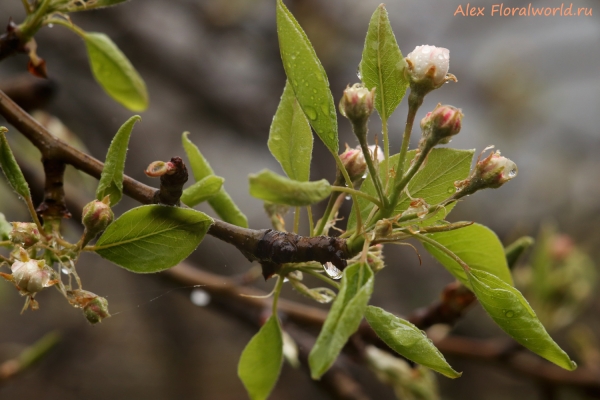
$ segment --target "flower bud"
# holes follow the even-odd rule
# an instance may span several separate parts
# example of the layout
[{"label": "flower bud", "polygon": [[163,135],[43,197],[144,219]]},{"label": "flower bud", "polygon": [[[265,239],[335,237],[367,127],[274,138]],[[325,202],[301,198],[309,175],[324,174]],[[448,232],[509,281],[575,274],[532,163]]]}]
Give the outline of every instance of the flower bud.
[{"label": "flower bud", "polygon": [[106,299],[86,290],[76,289],[67,291],[67,298],[70,304],[77,308],[81,308],[83,311],[86,318],[92,325],[100,322],[104,319],[110,317],[108,309],[108,303]]},{"label": "flower bud", "polygon": [[444,105],[438,104],[434,110],[428,113],[421,121],[421,126],[424,141],[429,141],[431,146],[434,146],[438,144],[445,144],[449,143],[452,137],[460,132],[462,122],[463,114],[460,109],[449,105]]},{"label": "flower bud", "polygon": [[[460,181],[456,181],[454,184],[460,194],[458,197],[471,194],[481,189],[490,188],[498,188],[516,176],[518,172],[516,164],[512,161],[502,156],[499,151],[495,151],[481,161],[481,153],[474,169],[471,174],[467,179]],[[484,152],[488,149],[487,147]]]},{"label": "flower bud", "polygon": [[350,87],[348,86],[344,91],[339,107],[341,114],[350,120],[354,124],[364,125],[367,121],[373,111],[374,107],[375,87],[370,91],[361,84],[357,83]]},{"label": "flower bud", "polygon": [[448,74],[449,64],[449,50],[445,48],[440,48],[433,46],[423,45],[417,47],[409,54],[404,58],[406,65],[405,74],[409,81],[412,90],[424,94],[434,89],[438,88],[448,81],[452,80],[456,81],[456,79],[452,74]]},{"label": "flower bud", "polygon": [[36,260],[30,259],[26,261],[15,261],[11,266],[13,281],[23,295],[30,295],[38,292],[45,288],[52,285],[51,276],[52,270],[46,267],[44,260]]},{"label": "flower bud", "polygon": [[340,156],[341,161],[345,168],[349,176],[351,181],[354,182],[362,178],[366,171],[367,165],[362,151],[359,146],[356,148],[349,148],[346,144],[346,149]]},{"label": "flower bud", "polygon": [[109,196],[107,196],[101,201],[95,200],[87,204],[83,209],[83,213],[82,222],[85,228],[83,246],[98,234],[106,229],[106,227],[114,220],[114,215],[109,205]]},{"label": "flower bud", "polygon": [[29,248],[40,240],[41,236],[36,224],[32,223],[18,222],[12,222],[12,230],[10,233],[10,240],[15,244],[23,246],[25,248]]},{"label": "flower bud", "polygon": [[108,310],[108,302],[104,297],[97,296],[89,301],[83,308],[84,315],[90,324],[95,324],[101,322],[102,320],[111,316]]}]

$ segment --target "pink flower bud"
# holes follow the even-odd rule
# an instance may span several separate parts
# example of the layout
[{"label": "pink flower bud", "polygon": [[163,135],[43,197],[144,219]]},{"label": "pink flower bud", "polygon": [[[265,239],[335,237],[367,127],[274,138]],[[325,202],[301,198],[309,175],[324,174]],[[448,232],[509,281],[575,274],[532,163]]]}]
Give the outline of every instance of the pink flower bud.
[{"label": "pink flower bud", "polygon": [[449,143],[452,137],[460,132],[462,122],[463,114],[460,109],[449,105],[444,105],[438,104],[434,110],[428,113],[421,121],[421,128],[423,132],[423,139],[430,141],[430,145],[434,146],[438,144],[445,144]]},{"label": "pink flower bud", "polygon": [[373,111],[374,107],[375,88],[370,91],[361,84],[356,83],[352,86],[345,89],[341,100],[339,106],[341,114],[347,118],[352,122],[356,124],[366,124],[366,122]]},{"label": "pink flower bud", "polygon": [[32,223],[18,222],[12,222],[12,230],[10,236],[11,241],[15,244],[20,245],[26,248],[30,247],[39,241],[41,238],[40,232],[37,228],[36,224]]},{"label": "pink flower bud", "polygon": [[354,182],[362,178],[366,171],[367,167],[363,153],[360,147],[354,148],[350,148],[347,146],[345,151],[340,156],[341,161],[349,175],[351,181]]},{"label": "pink flower bud", "polygon": [[433,46],[423,45],[417,47],[409,54],[404,58],[407,66],[405,73],[411,85],[411,89],[420,91],[426,93],[439,87],[449,80],[457,80],[452,74],[448,75],[449,63],[449,50],[445,48],[440,48]]},{"label": "pink flower bud", "polygon": [[82,222],[85,228],[85,232],[84,235],[86,239],[85,244],[99,233],[105,230],[108,225],[113,221],[114,215],[109,205],[109,197],[107,196],[101,201],[95,200],[87,204],[83,209],[83,213]]},{"label": "pink flower bud", "polygon": [[460,197],[471,194],[481,189],[490,188],[498,188],[516,176],[518,172],[518,168],[514,162],[502,156],[499,151],[492,152],[489,156],[482,160],[480,160],[482,154],[492,146],[485,149],[480,155],[474,169],[469,177],[464,180],[455,182],[455,186],[460,194]]}]

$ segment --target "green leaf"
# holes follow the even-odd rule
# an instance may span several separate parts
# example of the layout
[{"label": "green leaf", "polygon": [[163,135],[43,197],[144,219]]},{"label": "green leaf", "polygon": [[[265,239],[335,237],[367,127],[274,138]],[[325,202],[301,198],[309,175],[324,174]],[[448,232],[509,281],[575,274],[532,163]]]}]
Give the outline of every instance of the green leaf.
[{"label": "green leaf", "polygon": [[282,366],[283,358],[283,343],[282,332],[277,318],[274,314],[267,321],[259,331],[250,341],[242,353],[238,366],[238,375],[242,381],[249,395],[252,400],[263,400],[267,398],[272,390],[276,383]]},{"label": "green leaf", "polygon": [[212,219],[206,215],[196,210],[159,205],[146,205],[129,210],[111,224],[101,236],[94,247],[95,251],[104,258],[130,271],[138,273],[149,273],[156,272],[170,268],[186,258],[199,245],[212,223]]},{"label": "green leaf", "polygon": [[212,176],[208,176],[189,187],[184,190],[181,197],[182,202],[189,207],[192,207],[211,198],[213,196],[219,192],[225,179],[213,175]]},{"label": "green leaf", "polygon": [[366,310],[365,317],[370,325],[376,333],[389,347],[402,356],[412,361],[432,369],[450,378],[458,378],[463,374],[454,370],[447,362],[442,354],[427,337],[425,333],[411,323],[396,316],[378,307],[368,306]]},{"label": "green leaf", "polygon": [[130,110],[135,111],[144,111],[148,106],[149,99],[145,83],[128,59],[112,41],[109,37],[101,33],[91,33],[78,30],[77,33],[81,34],[85,42],[93,74],[97,81],[112,98]]},{"label": "green leaf", "polygon": [[332,153],[337,154],[339,148],[336,109],[330,89],[327,76],[307,36],[294,17],[281,0],[277,0],[277,29],[282,60],[287,77],[294,90],[298,102],[316,133]]},{"label": "green leaf", "polygon": [[387,121],[402,99],[408,86],[408,82],[404,76],[404,64],[402,55],[391,27],[385,6],[381,4],[374,13],[370,21],[361,60],[359,67],[362,81],[369,90],[376,86],[375,106],[383,121]]},{"label": "green leaf", "polygon": [[88,0],[87,1],[69,2],[67,6],[63,10],[66,12],[73,12],[90,10],[95,9],[102,8],[119,4],[129,0],[98,0],[94,1]]},{"label": "green leaf", "polygon": [[373,290],[374,278],[373,273],[366,263],[355,263],[345,269],[340,290],[335,300],[314,346],[309,355],[309,365],[313,379],[319,379],[332,365],[350,336],[357,330],[364,313]]},{"label": "green leaf", "polygon": [[567,370],[575,370],[577,366],[561,348],[553,341],[527,301],[519,291],[499,278],[485,271],[472,269],[467,273],[472,289],[482,306],[497,324],[520,344],[542,357]]},{"label": "green leaf", "polygon": [[279,105],[271,125],[268,143],[269,150],[281,165],[287,176],[291,179],[299,181],[308,181],[310,173],[310,166],[313,144],[313,138],[311,129],[308,121],[297,100],[289,81],[287,81]]},{"label": "green leaf", "polygon": [[5,133],[8,130],[4,127],[0,127],[0,166],[10,185],[17,194],[24,198],[31,198],[29,187],[19,166],[16,161],[8,143]]},{"label": "green leaf", "polygon": [[[248,227],[248,222],[246,217],[237,206],[223,187],[217,193],[208,200],[209,204],[221,219],[229,223],[246,228]],[[183,146],[189,160],[191,170],[196,181],[200,181],[205,178],[215,174],[207,161],[196,146],[188,139],[188,131],[182,134],[182,140]]]},{"label": "green leaf", "polygon": [[135,115],[128,119],[119,129],[112,141],[106,156],[105,163],[97,189],[96,194],[97,200],[102,200],[106,195],[110,195],[110,205],[114,207],[122,198],[124,172],[125,160],[130,136],[133,128],[136,122],[141,121],[141,116]]},{"label": "green leaf", "polygon": [[[496,234],[488,228],[479,224],[474,224],[463,228],[451,231],[428,234],[425,235],[443,245],[454,253],[472,269],[484,271],[496,276],[509,285],[514,285],[508,266],[504,249]],[[454,261],[446,254],[430,244],[423,242],[425,249],[437,259],[449,272],[466,286],[470,288],[470,281],[461,265]]]},{"label": "green leaf", "polygon": [[250,194],[259,199],[273,203],[292,206],[307,206],[323,200],[331,194],[331,186],[328,181],[324,179],[319,181],[309,182],[301,182],[292,180],[265,169],[258,173],[249,175],[250,187]]},{"label": "green leaf", "polygon": [[3,213],[0,213],[0,241],[10,240],[9,239],[9,235],[12,231],[12,226],[6,219]]},{"label": "green leaf", "polygon": [[[431,205],[437,204],[449,197],[455,192],[454,182],[466,178],[470,171],[470,167],[474,152],[473,150],[462,150],[447,148],[436,148],[431,151],[426,161],[410,182],[408,186],[410,194],[414,198],[424,198],[427,203]],[[358,202],[364,222],[372,209],[374,204],[359,197]],[[399,215],[408,208],[411,200],[403,193],[398,204],[395,208],[393,215]],[[366,193],[376,196],[377,195],[370,176],[363,183],[360,190]],[[455,203],[445,207],[446,211],[441,210],[436,217],[428,220],[429,223],[441,219],[451,211]],[[353,211],[349,215],[348,230],[356,228],[355,212]],[[408,151],[405,166],[406,171],[415,155],[415,150]],[[389,165],[397,165],[399,155],[390,156]],[[381,177],[385,174],[383,162],[379,165]]]},{"label": "green leaf", "polygon": [[525,251],[535,243],[535,240],[531,237],[527,236],[523,236],[512,243],[505,248],[505,255],[509,268],[512,269],[516,264]]}]

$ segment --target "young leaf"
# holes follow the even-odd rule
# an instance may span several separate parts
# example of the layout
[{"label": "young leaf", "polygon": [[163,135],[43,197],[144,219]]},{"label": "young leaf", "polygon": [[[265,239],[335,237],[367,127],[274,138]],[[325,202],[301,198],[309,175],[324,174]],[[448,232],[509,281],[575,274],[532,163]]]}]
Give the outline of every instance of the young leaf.
[{"label": "young leaf", "polygon": [[225,179],[214,175],[212,176],[208,176],[189,187],[184,190],[181,196],[181,201],[190,208],[202,202],[207,200],[219,192]]},{"label": "young leaf", "polygon": [[463,373],[456,372],[447,362],[444,357],[440,352],[427,337],[425,333],[411,323],[396,316],[378,307],[368,306],[365,313],[365,317],[369,324],[380,338],[392,349],[405,358],[434,370],[450,378],[459,378]]},{"label": "young leaf", "polygon": [[238,366],[238,375],[242,381],[249,395],[252,400],[262,400],[266,399],[272,390],[276,383],[281,369],[283,358],[283,345],[282,332],[277,318],[274,314],[267,321],[255,336],[250,341],[242,353]]},{"label": "young leaf", "polygon": [[289,178],[298,181],[308,181],[310,173],[310,166],[313,143],[313,138],[311,129],[308,121],[297,100],[289,81],[287,81],[279,105],[271,125],[268,143],[269,150],[278,161]]},{"label": "young leaf", "polygon": [[497,324],[520,344],[542,357],[567,370],[575,370],[577,366],[561,348],[551,338],[527,301],[519,291],[499,278],[485,271],[470,269],[467,273],[470,282],[470,286],[477,297],[482,306]]},{"label": "young leaf", "polygon": [[0,213],[0,241],[4,241],[9,239],[9,234],[10,234],[12,230],[12,226],[6,219],[3,213]]},{"label": "young leaf", "polygon": [[112,98],[127,108],[133,111],[144,111],[148,106],[149,99],[145,83],[128,59],[112,41],[109,37],[101,33],[92,33],[80,31],[75,31],[81,34],[85,42],[93,74],[97,81]]},{"label": "young leaf", "polygon": [[110,195],[110,205],[113,206],[117,204],[122,197],[125,160],[130,136],[135,123],[141,120],[141,116],[135,115],[127,120],[119,129],[112,141],[107,153],[104,169],[103,169],[96,193],[97,200],[102,200],[106,195]]},{"label": "young leaf", "polygon": [[332,365],[348,339],[357,329],[362,319],[373,289],[374,279],[373,273],[366,263],[356,263],[345,269],[340,290],[335,300],[314,346],[309,355],[309,363],[312,379],[319,379]]},{"label": "young leaf", "polygon": [[[507,284],[513,286],[513,280],[507,264],[504,248],[495,233],[485,226],[478,224],[474,224],[463,228],[451,231],[429,234],[425,235],[443,245],[454,253],[471,268],[487,272],[499,278]],[[426,250],[431,254],[459,280],[466,286],[470,288],[470,281],[462,267],[443,252],[430,244],[423,243]]]},{"label": "young leaf", "polygon": [[[248,228],[248,222],[246,217],[237,206],[223,187],[207,201],[220,218],[227,222],[241,227]],[[196,146],[187,137],[189,133],[185,132],[182,136],[182,140],[183,146],[189,160],[191,170],[196,181],[200,181],[210,175],[214,175],[212,168]]]},{"label": "young leaf", "polygon": [[66,12],[73,12],[90,10],[100,8],[106,7],[122,3],[129,0],[98,0],[94,1],[88,0],[87,1],[69,2],[67,6],[64,10]]},{"label": "young leaf", "polygon": [[375,106],[383,121],[387,121],[402,99],[408,86],[408,82],[404,76],[404,68],[403,57],[397,43],[389,21],[388,14],[382,3],[374,13],[370,21],[359,68],[362,80],[368,89],[376,88]]},{"label": "young leaf", "polygon": [[158,205],[146,205],[129,210],[111,224],[101,236],[94,247],[95,251],[104,258],[132,272],[141,273],[151,273],[167,269],[175,265],[187,257],[200,243],[212,223],[212,219],[206,215],[196,210]]},{"label": "young leaf", "polygon": [[276,174],[273,172],[265,169],[258,173],[249,175],[250,187],[250,194],[255,197],[272,203],[293,206],[305,206],[313,204],[322,200],[331,194],[331,186],[328,181],[324,179],[319,181],[309,182],[304,182],[294,181]]},{"label": "young leaf", "polygon": [[[474,152],[473,150],[462,150],[447,148],[434,148],[429,155],[426,162],[409,183],[408,188],[410,195],[414,198],[424,198],[428,204],[434,205],[451,196],[455,191],[454,182],[466,178],[470,171],[470,167]],[[367,218],[373,207],[373,203],[359,197],[358,202],[363,220]],[[398,204],[395,208],[393,215],[398,215],[408,208],[411,200],[403,193]],[[370,176],[362,184],[360,190],[371,195],[377,195]],[[355,212],[350,213],[348,224],[348,230],[354,229],[356,225]],[[407,153],[407,159],[404,169],[407,169],[415,155],[414,150]],[[441,220],[453,208],[454,204],[445,207],[446,212],[438,212]],[[389,165],[396,165],[398,161],[398,154],[390,157]],[[383,164],[379,164],[380,174],[384,174]],[[431,223],[437,219],[430,219]]]},{"label": "young leaf", "polygon": [[339,146],[338,140],[336,111],[327,76],[307,36],[294,17],[281,0],[277,0],[277,29],[282,60],[287,77],[294,90],[298,102],[309,120],[311,125],[317,134],[332,153],[337,154]]},{"label": "young leaf", "polygon": [[5,133],[8,130],[4,127],[0,127],[0,166],[10,185],[17,194],[24,198],[30,198],[30,194],[29,187],[19,166],[16,161],[8,143]]}]

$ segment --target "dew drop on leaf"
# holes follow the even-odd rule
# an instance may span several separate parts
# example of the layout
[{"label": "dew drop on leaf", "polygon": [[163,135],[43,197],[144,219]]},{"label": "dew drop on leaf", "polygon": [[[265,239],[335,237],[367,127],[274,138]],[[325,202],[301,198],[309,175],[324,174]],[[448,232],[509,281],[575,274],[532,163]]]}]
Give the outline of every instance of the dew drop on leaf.
[{"label": "dew drop on leaf", "polygon": [[311,107],[306,107],[306,109],[304,110],[309,119],[314,120],[318,119],[317,118],[317,114],[315,110]]}]

